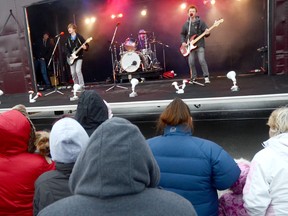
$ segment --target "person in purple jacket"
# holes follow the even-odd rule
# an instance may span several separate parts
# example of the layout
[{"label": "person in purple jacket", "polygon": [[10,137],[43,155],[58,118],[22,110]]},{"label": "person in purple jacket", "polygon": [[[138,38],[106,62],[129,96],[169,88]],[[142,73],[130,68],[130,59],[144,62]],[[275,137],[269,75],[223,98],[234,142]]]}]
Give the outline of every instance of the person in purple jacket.
[{"label": "person in purple jacket", "polygon": [[237,180],[240,174],[240,170],[233,158],[219,145],[211,141],[193,136],[192,134],[193,128],[193,120],[191,116],[189,107],[181,99],[176,98],[169,104],[160,116],[157,128],[161,135],[147,140],[150,147],[159,166],[161,174],[159,186],[167,190],[175,192],[189,200],[193,205],[198,215],[205,216],[218,216],[218,199],[217,190],[224,190],[232,186]]}]

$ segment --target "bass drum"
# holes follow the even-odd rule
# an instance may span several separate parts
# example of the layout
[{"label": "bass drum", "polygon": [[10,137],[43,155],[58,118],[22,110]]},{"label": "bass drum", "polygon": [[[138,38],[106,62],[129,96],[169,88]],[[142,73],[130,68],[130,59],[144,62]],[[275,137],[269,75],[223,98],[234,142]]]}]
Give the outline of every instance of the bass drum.
[{"label": "bass drum", "polygon": [[124,70],[122,71],[131,72],[135,72],[139,68],[141,63],[141,59],[139,54],[135,52],[126,52],[122,57],[120,61],[121,67]]}]

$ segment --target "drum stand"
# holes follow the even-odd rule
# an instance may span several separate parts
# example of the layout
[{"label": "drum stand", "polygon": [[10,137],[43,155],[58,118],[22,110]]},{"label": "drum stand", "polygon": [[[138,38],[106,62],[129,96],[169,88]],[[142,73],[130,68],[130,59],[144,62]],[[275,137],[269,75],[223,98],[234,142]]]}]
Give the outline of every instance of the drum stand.
[{"label": "drum stand", "polygon": [[[113,86],[112,86],[106,90],[106,92],[110,91],[112,88],[114,91],[115,86],[116,87],[124,89],[128,89],[127,87],[121,86],[116,84],[116,68],[118,63],[115,61],[117,61],[116,57],[114,61],[114,58],[112,46],[114,42],[114,40],[118,27],[118,25],[121,23],[118,23],[115,28],[114,32],[110,45],[109,49],[111,53],[111,57],[113,72],[112,70],[113,76]],[[115,53],[115,50],[114,51]]]},{"label": "drum stand", "polygon": [[55,87],[54,91],[48,93],[43,96],[47,96],[54,93],[58,93],[64,95],[64,93],[62,93],[62,92],[58,90],[57,85],[57,75],[59,75],[55,72],[59,70],[59,67],[57,63],[57,70],[55,64],[56,64],[54,59],[54,55],[55,51],[60,39],[60,37],[58,37],[51,56],[48,64],[47,69],[50,65],[52,60],[53,60],[53,69],[54,83]]}]

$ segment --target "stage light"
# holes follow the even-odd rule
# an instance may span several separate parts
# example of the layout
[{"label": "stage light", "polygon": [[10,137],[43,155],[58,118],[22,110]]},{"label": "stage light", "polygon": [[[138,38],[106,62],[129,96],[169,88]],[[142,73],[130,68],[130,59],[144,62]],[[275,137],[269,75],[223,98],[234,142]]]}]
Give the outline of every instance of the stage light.
[{"label": "stage light", "polygon": [[185,10],[187,6],[187,4],[188,3],[185,2],[181,3],[180,8],[183,10]]},{"label": "stage light", "polygon": [[96,22],[96,18],[94,17],[89,17],[91,18],[86,18],[85,20],[85,24],[88,24],[86,25],[91,24],[92,24]]},{"label": "stage light", "polygon": [[90,24],[90,19],[88,18],[85,19],[85,24]]},{"label": "stage light", "polygon": [[146,16],[147,14],[147,10],[145,9],[144,8],[141,12],[142,17],[143,16]]},{"label": "stage light", "polygon": [[139,95],[135,92],[135,90],[136,85],[140,84],[139,83],[139,80],[135,78],[132,78],[130,82],[131,83],[132,93],[129,94],[129,97],[135,97]]},{"label": "stage light", "polygon": [[117,18],[116,17],[116,15],[112,14],[111,17],[113,19]]},{"label": "stage light", "polygon": [[117,15],[118,18],[122,18],[123,16],[123,14],[121,13]]},{"label": "stage light", "polygon": [[211,0],[210,4],[211,2],[211,5],[215,5],[216,1],[217,0]]},{"label": "stage light", "polygon": [[96,18],[95,17],[91,17],[91,19],[90,17],[91,23],[95,23],[96,22]]},{"label": "stage light", "polygon": [[227,78],[233,81],[233,86],[231,87],[231,91],[239,91],[239,87],[237,85],[236,76],[236,72],[235,71],[231,71],[229,72],[228,72],[226,76],[227,76]]}]

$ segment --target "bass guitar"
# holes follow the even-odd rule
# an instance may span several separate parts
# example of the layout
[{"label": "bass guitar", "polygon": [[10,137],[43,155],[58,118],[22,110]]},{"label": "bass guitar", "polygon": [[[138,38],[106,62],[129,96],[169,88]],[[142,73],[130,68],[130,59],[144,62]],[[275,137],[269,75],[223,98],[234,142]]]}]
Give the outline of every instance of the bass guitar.
[{"label": "bass guitar", "polygon": [[[196,35],[194,35],[189,39],[188,40],[186,47],[185,45],[181,45],[180,50],[181,54],[185,57],[188,56],[191,51],[197,48],[197,46],[195,45],[199,40],[205,36],[206,32],[203,32],[203,33],[196,38],[195,39]],[[218,19],[220,20],[216,20],[212,26],[207,30],[211,31],[214,28],[218,26],[223,22],[224,22],[224,19]]]},{"label": "bass guitar", "polygon": [[88,38],[77,50],[73,51],[73,53],[68,57],[67,55],[67,62],[69,66],[70,64],[70,66],[74,64],[75,60],[79,57],[77,55],[79,51],[84,47],[82,46],[88,43],[92,40],[92,37]]}]

